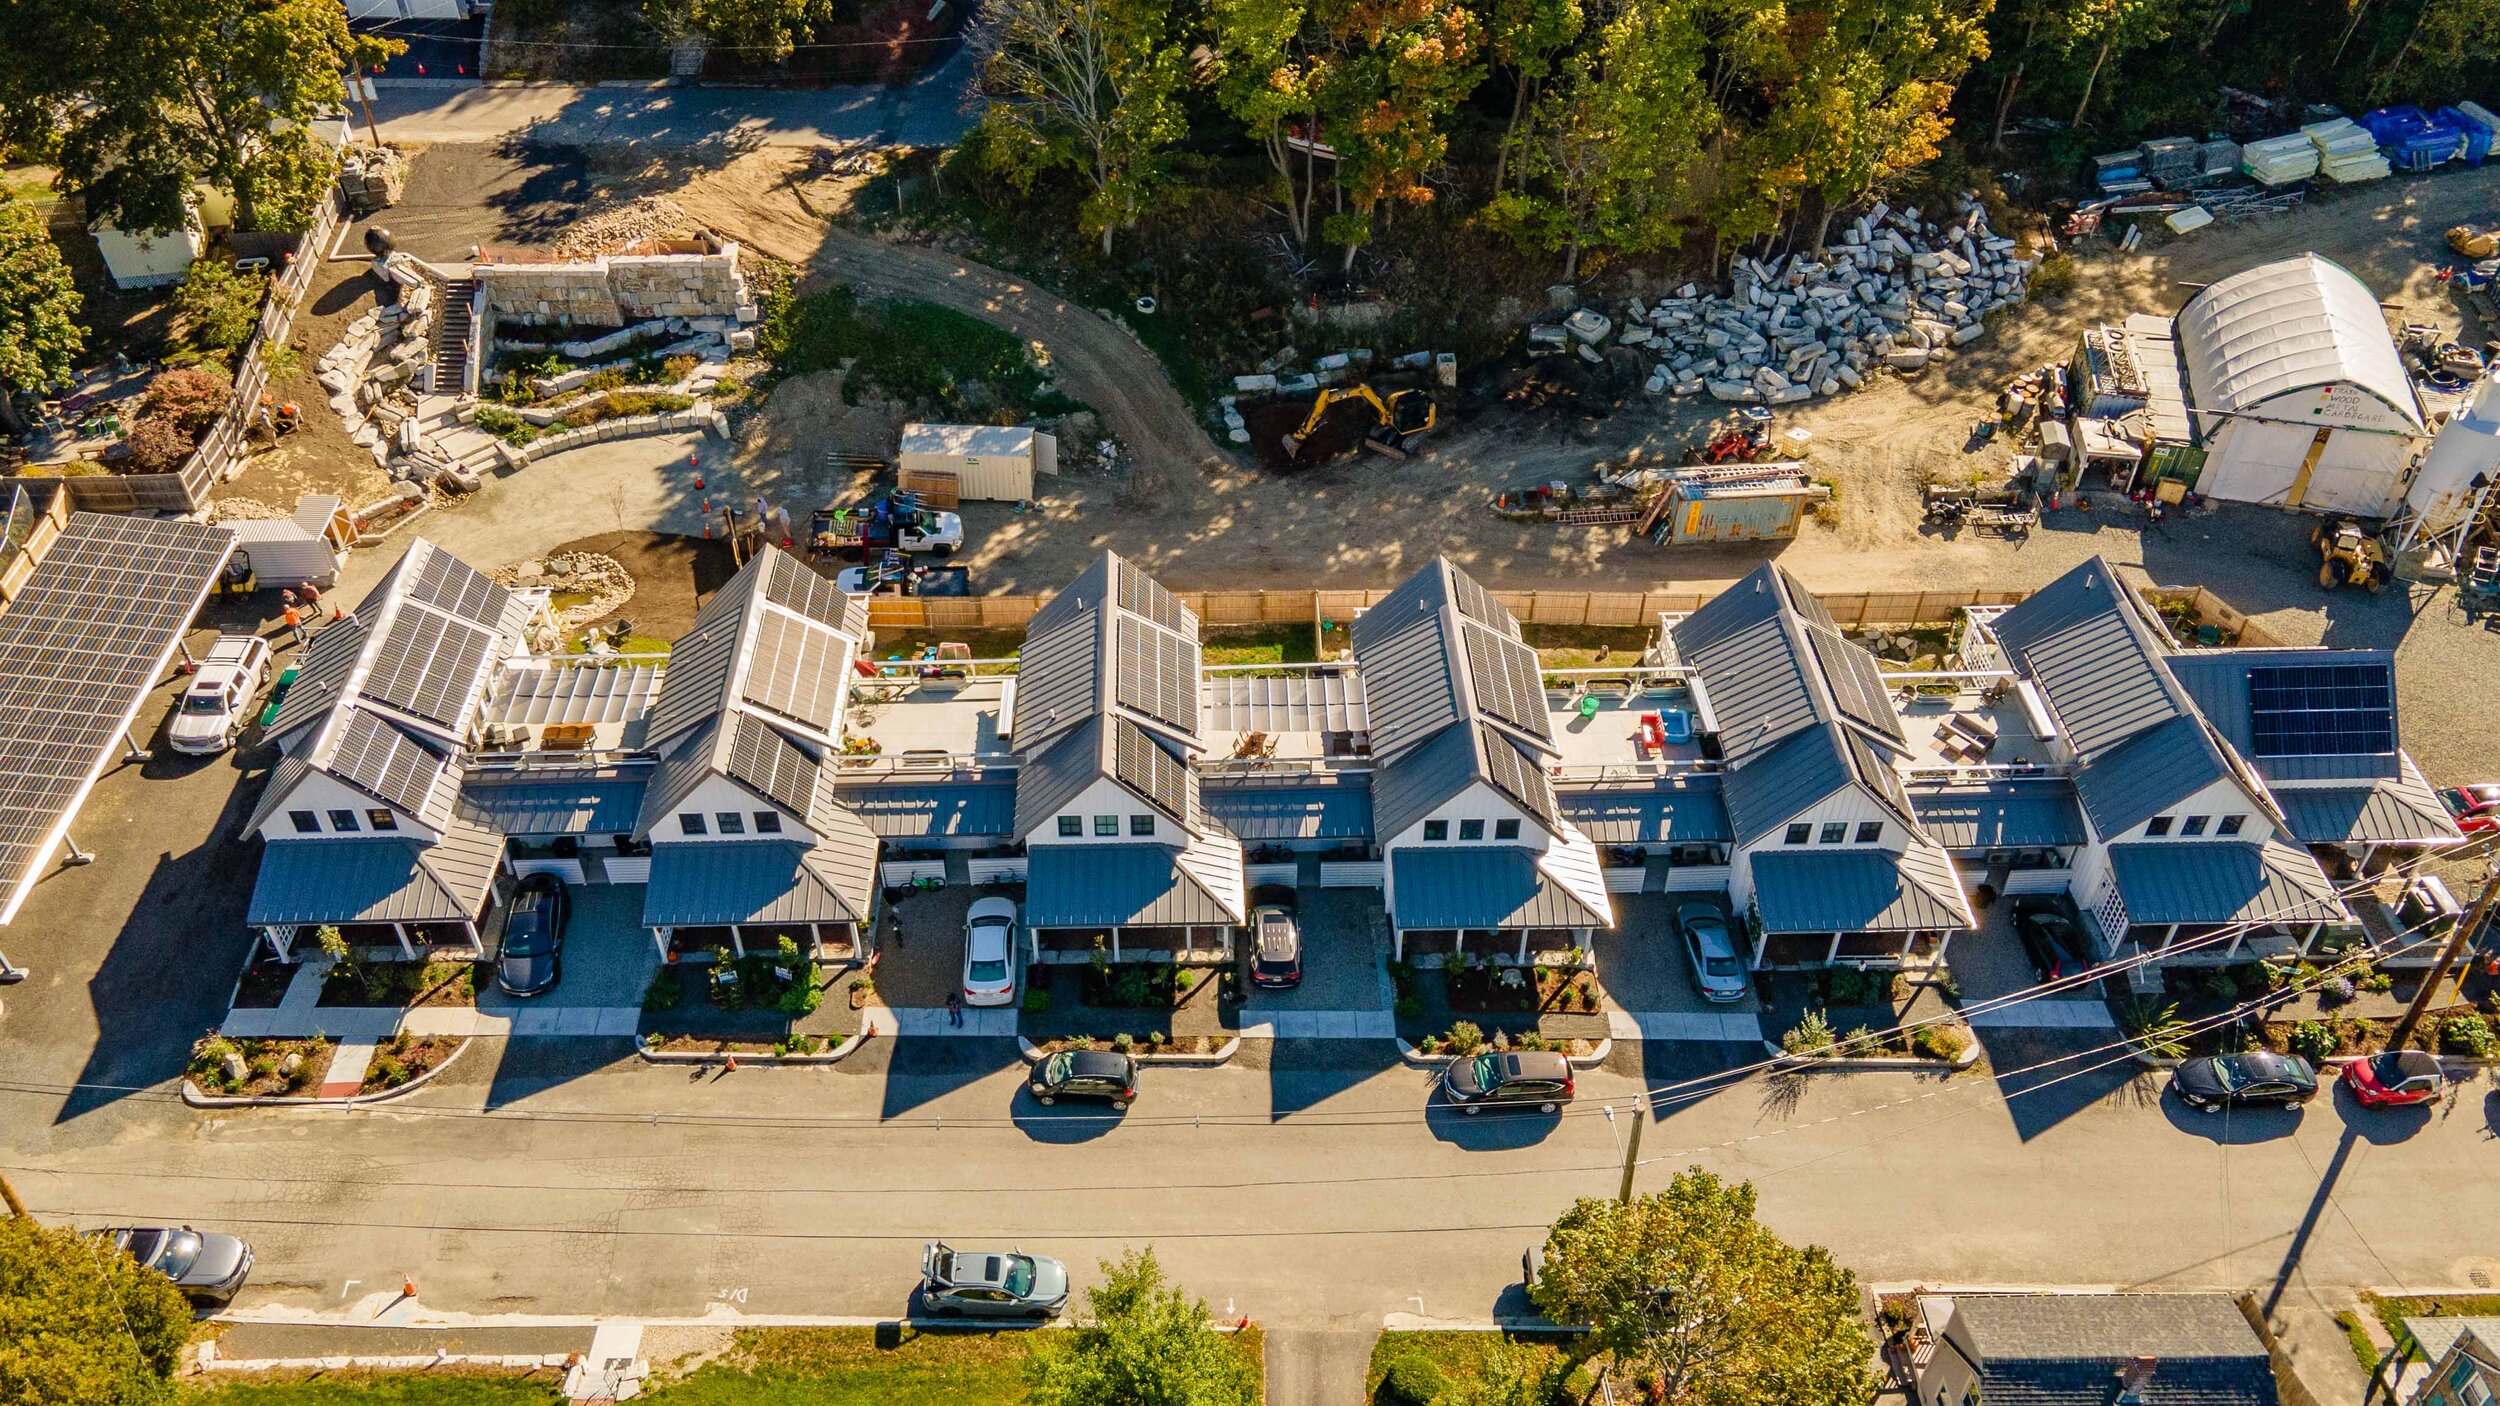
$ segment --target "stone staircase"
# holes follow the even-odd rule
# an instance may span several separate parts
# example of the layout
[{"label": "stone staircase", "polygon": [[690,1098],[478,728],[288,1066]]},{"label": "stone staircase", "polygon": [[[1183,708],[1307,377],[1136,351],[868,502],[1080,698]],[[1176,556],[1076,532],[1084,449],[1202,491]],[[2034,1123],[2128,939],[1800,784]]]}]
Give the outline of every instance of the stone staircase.
[{"label": "stone staircase", "polygon": [[462,393],[473,325],[472,309],[476,285],[472,278],[445,282],[439,290],[438,314],[434,324],[431,357],[433,389],[439,394],[456,395]]}]

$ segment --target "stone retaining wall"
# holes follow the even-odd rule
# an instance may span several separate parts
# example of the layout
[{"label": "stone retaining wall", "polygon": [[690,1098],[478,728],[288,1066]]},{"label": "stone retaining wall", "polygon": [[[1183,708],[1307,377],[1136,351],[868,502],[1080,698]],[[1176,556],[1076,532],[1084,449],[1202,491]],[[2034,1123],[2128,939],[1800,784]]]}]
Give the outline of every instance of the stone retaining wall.
[{"label": "stone retaining wall", "polygon": [[752,321],[757,314],[738,266],[738,246],[726,243],[717,252],[611,255],[570,263],[479,263],[472,268],[495,320],[520,325],[617,327],[650,319],[716,317]]}]

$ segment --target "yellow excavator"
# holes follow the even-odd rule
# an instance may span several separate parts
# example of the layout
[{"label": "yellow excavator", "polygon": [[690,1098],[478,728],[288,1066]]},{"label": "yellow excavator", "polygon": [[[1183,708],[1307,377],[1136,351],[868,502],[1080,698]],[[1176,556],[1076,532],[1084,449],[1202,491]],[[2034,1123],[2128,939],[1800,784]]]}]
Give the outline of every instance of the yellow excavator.
[{"label": "yellow excavator", "polygon": [[1375,425],[1365,433],[1364,447],[1392,458],[1406,459],[1413,444],[1437,427],[1437,407],[1427,392],[1419,389],[1395,390],[1385,399],[1366,384],[1359,383],[1351,386],[1322,388],[1301,427],[1283,437],[1283,449],[1289,457],[1298,455],[1304,442],[1318,429],[1331,406],[1347,400],[1360,400],[1368,404],[1378,417]]},{"label": "yellow excavator", "polygon": [[2383,542],[2349,517],[2332,516],[2321,519],[2313,528],[2312,544],[2322,558],[2318,578],[2321,587],[2330,591],[2347,584],[2360,586],[2372,594],[2384,593],[2394,581],[2394,565]]}]

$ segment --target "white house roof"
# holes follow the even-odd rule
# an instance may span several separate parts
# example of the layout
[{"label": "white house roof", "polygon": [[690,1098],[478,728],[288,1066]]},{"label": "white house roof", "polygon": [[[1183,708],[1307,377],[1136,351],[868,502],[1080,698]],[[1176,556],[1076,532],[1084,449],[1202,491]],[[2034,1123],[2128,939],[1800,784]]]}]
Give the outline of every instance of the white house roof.
[{"label": "white house roof", "polygon": [[2207,287],[2188,302],[2177,318],[2177,335],[2198,410],[2226,412],[2245,411],[2281,394],[2341,382],[2358,386],[2400,412],[2417,431],[2424,428],[2422,413],[2374,295],[2355,275],[2314,252],[2250,269]]},{"label": "white house roof", "polygon": [[1028,426],[950,425],[911,423],[902,428],[899,447],[902,454],[922,453],[955,456],[1008,456],[1027,455],[1032,452],[1035,430]]}]

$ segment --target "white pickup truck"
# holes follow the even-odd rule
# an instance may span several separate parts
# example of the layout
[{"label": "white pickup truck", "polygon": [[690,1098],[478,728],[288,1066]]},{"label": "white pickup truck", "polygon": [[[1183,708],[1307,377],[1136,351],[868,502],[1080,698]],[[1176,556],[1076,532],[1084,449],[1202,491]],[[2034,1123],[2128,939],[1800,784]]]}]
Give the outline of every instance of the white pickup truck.
[{"label": "white pickup truck", "polygon": [[271,651],[263,638],[247,635],[221,636],[211,647],[181,697],[168,724],[168,742],[177,753],[207,756],[227,749],[241,729],[268,669]]}]

